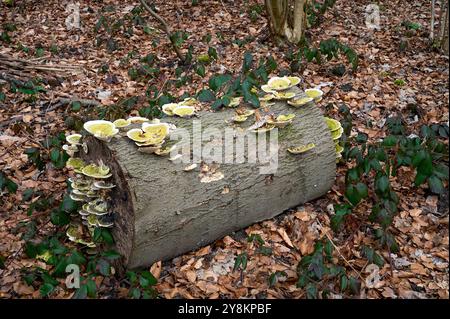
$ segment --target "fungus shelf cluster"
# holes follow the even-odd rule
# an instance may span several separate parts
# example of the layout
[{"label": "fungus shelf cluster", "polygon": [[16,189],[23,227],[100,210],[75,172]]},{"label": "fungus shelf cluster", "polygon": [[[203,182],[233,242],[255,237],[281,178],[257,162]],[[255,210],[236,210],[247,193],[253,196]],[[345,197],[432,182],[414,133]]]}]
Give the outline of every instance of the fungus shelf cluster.
[{"label": "fungus shelf cluster", "polygon": [[[71,241],[85,245],[91,248],[95,247],[92,238],[96,227],[113,227],[114,223],[114,215],[109,204],[109,191],[116,186],[107,181],[112,175],[109,168],[103,162],[86,164],[80,157],[74,157],[79,150],[79,146],[83,146],[85,153],[87,147],[81,143],[82,136],[78,134],[74,134],[67,137],[66,149],[72,149],[71,156],[66,163],[67,167],[74,170],[76,176],[69,178],[71,188],[70,197],[73,200],[81,203],[81,209],[78,211],[81,221],[72,221],[66,232],[67,236]],[[106,138],[106,135],[98,135],[101,139]],[[108,133],[114,133],[111,129]]]},{"label": "fungus shelf cluster", "polygon": [[340,138],[341,138],[344,131],[340,122],[334,119],[333,119],[326,117],[325,119],[328,127],[331,133],[332,138],[335,144],[336,155],[336,159],[337,163],[342,157],[342,153],[344,149],[340,144]]},{"label": "fungus shelf cluster", "polygon": [[[259,97],[260,102],[262,107],[266,109],[272,105],[270,101],[275,101],[286,100],[288,105],[296,108],[305,106],[320,102],[324,93],[319,89],[314,88],[310,89],[306,89],[303,93],[296,93],[289,90],[301,83],[300,77],[286,77],[273,77],[265,84],[260,87],[262,91]],[[262,117],[257,114],[254,110],[249,110],[237,108],[235,116],[231,119],[233,123],[241,123],[246,122],[251,115],[255,115],[255,123],[248,128],[249,131],[256,133],[262,133],[267,132],[275,128],[282,128],[292,123],[293,119],[295,118],[295,114],[283,114],[275,115],[269,113]],[[330,129],[332,136],[336,146],[336,157],[338,161],[341,157],[341,153],[344,149],[338,143],[343,131],[339,122],[332,119],[327,119],[327,124]],[[309,143],[305,145],[290,147],[286,150],[292,154],[301,154],[315,148],[315,143]],[[239,106],[240,98],[234,98],[229,106],[234,107]],[[256,93],[259,91],[255,88],[252,90]]]},{"label": "fungus shelf cluster", "polygon": [[179,103],[169,103],[162,106],[162,112],[169,116],[189,117],[195,114],[195,107],[193,107],[197,104],[197,100],[193,98],[186,98],[186,99]]}]

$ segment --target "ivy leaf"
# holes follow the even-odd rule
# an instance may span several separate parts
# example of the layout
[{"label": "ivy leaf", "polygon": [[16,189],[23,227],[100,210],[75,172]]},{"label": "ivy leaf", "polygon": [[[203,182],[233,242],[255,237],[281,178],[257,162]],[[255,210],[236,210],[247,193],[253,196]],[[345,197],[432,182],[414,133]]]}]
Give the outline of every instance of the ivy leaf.
[{"label": "ivy leaf", "polygon": [[104,241],[106,243],[112,245],[114,242],[114,240],[109,230],[105,228],[102,228],[101,231],[101,237]]},{"label": "ivy leaf", "polygon": [[384,138],[384,139],[382,143],[383,146],[386,147],[392,147],[396,145],[397,144],[397,140],[396,136],[391,135]]},{"label": "ivy leaf", "polygon": [[440,194],[444,193],[445,190],[442,182],[439,178],[433,175],[434,176],[429,177],[428,181],[428,185],[429,185],[431,191],[436,194]]},{"label": "ivy leaf", "polygon": [[97,263],[97,267],[96,267],[103,276],[109,276],[110,274],[111,267],[108,261],[102,258],[100,259],[99,259]]},{"label": "ivy leaf", "polygon": [[362,199],[357,189],[354,185],[348,185],[346,189],[345,194],[346,198],[352,203],[352,205],[356,206],[361,200]]},{"label": "ivy leaf", "polygon": [[76,212],[78,207],[77,202],[71,199],[69,195],[66,194],[65,196],[64,194],[63,201],[61,202],[60,209],[68,213],[72,213]]},{"label": "ivy leaf", "polygon": [[366,198],[368,195],[368,188],[366,184],[362,183],[357,183],[356,185],[356,189],[358,193],[361,198]]},{"label": "ivy leaf", "polygon": [[68,264],[84,265],[87,261],[85,257],[79,252],[75,250],[73,250],[71,254],[67,259]]},{"label": "ivy leaf", "polygon": [[343,222],[346,215],[350,214],[351,212],[349,205],[335,205],[334,210],[335,208],[335,213],[331,218],[331,226],[334,231],[337,231]]},{"label": "ivy leaf", "polygon": [[357,142],[361,144],[366,143],[368,139],[368,135],[364,133],[358,133],[358,135],[356,137],[356,142]]},{"label": "ivy leaf", "polygon": [[347,276],[343,275],[342,277],[341,275],[340,282],[340,286],[341,292],[343,292],[347,289],[348,285],[348,280]]},{"label": "ivy leaf", "polygon": [[200,102],[211,102],[216,100],[216,97],[214,92],[210,90],[204,89],[200,91],[197,97]]},{"label": "ivy leaf", "polygon": [[386,175],[382,175],[376,179],[375,184],[376,191],[382,194],[384,194],[388,191],[390,183],[388,178]]},{"label": "ivy leaf", "polygon": [[88,279],[86,282],[87,294],[89,297],[94,298],[96,297],[97,289],[95,281],[91,280],[93,279]]},{"label": "ivy leaf", "polygon": [[211,107],[213,110],[217,110],[221,108],[229,105],[231,101],[229,97],[227,96],[225,96],[220,99],[216,100],[211,106]]},{"label": "ivy leaf", "polygon": [[417,172],[423,175],[430,176],[432,175],[433,169],[432,159],[430,155],[428,154],[426,154],[425,158],[422,160],[417,168]]},{"label": "ivy leaf", "polygon": [[262,246],[257,249],[257,252],[265,256],[269,256],[272,255],[273,251],[271,247],[267,246]]},{"label": "ivy leaf", "polygon": [[211,77],[208,82],[209,86],[209,87],[212,91],[216,92],[226,83],[232,79],[231,75],[227,74],[220,74]]},{"label": "ivy leaf", "polygon": [[44,283],[40,288],[39,291],[41,296],[44,297],[48,296],[55,288],[52,284],[48,283]]},{"label": "ivy leaf", "polygon": [[139,280],[141,286],[145,288],[157,284],[157,280],[149,271],[145,271],[143,272],[142,272],[140,277]]},{"label": "ivy leaf", "polygon": [[80,101],[74,101],[71,103],[71,107],[73,112],[77,112],[80,111],[82,105],[81,105]]},{"label": "ivy leaf", "polygon": [[130,291],[130,296],[135,299],[139,299],[141,295],[141,292],[139,288],[132,288]]},{"label": "ivy leaf", "polygon": [[253,58],[252,54],[248,51],[246,51],[244,55],[244,57],[242,69],[242,73],[244,74],[248,72],[251,68],[253,64]]},{"label": "ivy leaf", "polygon": [[422,174],[418,172],[415,177],[415,179],[414,183],[416,187],[421,185],[426,181],[427,177],[427,176]]},{"label": "ivy leaf", "polygon": [[137,276],[135,272],[133,271],[127,271],[126,275],[128,278],[131,284],[134,285],[137,281]]},{"label": "ivy leaf", "polygon": [[358,294],[360,290],[360,286],[361,286],[359,281],[355,278],[354,277],[350,277],[349,282],[349,286],[353,294]]},{"label": "ivy leaf", "polygon": [[215,48],[211,47],[209,47],[208,50],[208,56],[213,59],[218,60],[218,56],[217,51]]},{"label": "ivy leaf", "polygon": [[248,257],[246,252],[240,254],[236,257],[233,269],[233,271],[235,271],[240,268],[241,270],[245,270],[247,265],[247,259]]},{"label": "ivy leaf", "polygon": [[7,179],[6,182],[6,187],[9,193],[16,193],[17,189],[18,189],[18,185],[10,179]]},{"label": "ivy leaf", "polygon": [[310,299],[316,299],[317,297],[317,288],[316,284],[312,283],[309,283],[306,287],[307,298]]},{"label": "ivy leaf", "polygon": [[73,298],[76,299],[86,299],[88,291],[87,286],[86,284],[82,284],[76,291]]},{"label": "ivy leaf", "polygon": [[56,209],[54,209],[51,213],[51,221],[53,224],[57,226],[61,226],[69,224],[70,220],[68,214],[63,211]]},{"label": "ivy leaf", "polygon": [[434,169],[434,174],[439,178],[448,180],[449,178],[449,167],[446,165],[442,163],[440,163],[436,165]]},{"label": "ivy leaf", "polygon": [[244,101],[250,103],[254,108],[258,108],[260,105],[259,99],[257,95],[255,93],[251,92],[252,85],[248,79],[245,79],[243,83],[242,82],[242,86]]},{"label": "ivy leaf", "polygon": [[412,159],[412,164],[414,167],[418,167],[422,161],[426,158],[426,152],[423,150],[421,150],[415,154]]},{"label": "ivy leaf", "polygon": [[206,73],[206,69],[204,65],[202,64],[201,64],[196,68],[196,72],[199,76],[204,77],[205,77]]},{"label": "ivy leaf", "polygon": [[109,250],[104,252],[101,255],[110,260],[114,260],[118,259],[122,257],[117,251],[113,250]]}]

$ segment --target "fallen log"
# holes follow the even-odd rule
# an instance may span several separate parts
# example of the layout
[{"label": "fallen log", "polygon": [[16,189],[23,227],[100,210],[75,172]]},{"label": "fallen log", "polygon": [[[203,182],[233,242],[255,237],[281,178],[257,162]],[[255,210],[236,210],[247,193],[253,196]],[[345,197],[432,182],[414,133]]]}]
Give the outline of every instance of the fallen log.
[{"label": "fallen log", "polygon": [[[184,171],[188,163],[176,163],[164,157],[139,152],[134,142],[123,136],[106,143],[89,136],[84,139],[88,147],[88,153],[82,153],[83,159],[91,161],[101,160],[111,168],[113,183],[118,186],[112,190],[110,198],[112,209],[116,217],[113,232],[118,251],[125,257],[125,264],[130,268],[150,265],[156,261],[168,259],[197,248],[254,223],[271,218],[289,209],[321,196],[329,190],[334,182],[336,166],[335,146],[320,109],[315,105],[293,108],[282,101],[270,106],[270,112],[277,114],[295,113],[292,124],[278,130],[277,169],[261,174],[263,165],[249,162],[250,153],[246,154],[244,163],[201,164],[191,171]],[[234,109],[227,109],[219,112],[200,112],[197,119],[167,117],[161,121],[175,124],[178,132],[182,127],[192,132],[195,120],[201,121],[202,130],[214,127],[222,131],[231,126],[242,132],[255,122],[250,119],[241,124],[231,124],[228,120],[234,116]],[[315,147],[301,154],[290,154],[287,148],[314,143]],[[217,145],[224,145],[224,138],[219,136]],[[208,138],[201,145],[208,145]]]}]

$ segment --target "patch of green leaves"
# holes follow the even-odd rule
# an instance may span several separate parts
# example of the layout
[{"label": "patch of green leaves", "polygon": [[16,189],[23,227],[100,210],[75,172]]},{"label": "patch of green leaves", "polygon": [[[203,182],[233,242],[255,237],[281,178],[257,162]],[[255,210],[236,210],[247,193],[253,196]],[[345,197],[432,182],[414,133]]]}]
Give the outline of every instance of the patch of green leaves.
[{"label": "patch of green leaves", "polygon": [[16,193],[18,186],[15,182],[6,176],[4,172],[0,172],[0,192],[3,192],[4,188],[5,189],[10,193]]}]

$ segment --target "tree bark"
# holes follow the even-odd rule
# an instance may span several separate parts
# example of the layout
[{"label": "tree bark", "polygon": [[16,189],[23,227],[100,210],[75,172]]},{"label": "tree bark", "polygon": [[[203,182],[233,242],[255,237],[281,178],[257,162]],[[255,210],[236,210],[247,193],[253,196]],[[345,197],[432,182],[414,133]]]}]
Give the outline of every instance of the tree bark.
[{"label": "tree bark", "polygon": [[275,37],[283,39],[296,44],[302,39],[306,26],[306,8],[307,0],[293,0],[293,4],[288,0],[265,0],[266,10],[268,15],[271,31]]},{"label": "tree bark", "polygon": [[[183,171],[188,164],[171,162],[165,157],[140,153],[134,143],[126,137],[115,138],[108,144],[91,137],[86,138],[89,151],[81,156],[88,161],[102,160],[112,169],[112,178],[117,187],[113,189],[110,202],[116,217],[113,233],[118,251],[125,256],[125,264],[130,268],[150,265],[156,261],[168,259],[205,245],[230,233],[260,221],[271,218],[289,209],[321,196],[327,192],[334,182],[336,166],[335,157],[335,147],[329,131],[319,108],[314,105],[294,109],[281,101],[270,107],[270,111],[276,114],[296,113],[292,124],[278,130],[278,169],[272,174],[260,174],[259,167],[267,165],[257,163],[221,164],[218,169],[224,175],[222,179],[208,183],[200,182],[199,167],[191,171]],[[224,121],[233,117],[234,109],[227,109],[219,112],[200,112],[199,117],[203,132],[207,128],[216,127],[221,131],[233,124]],[[176,125],[177,129],[186,128],[192,133],[193,120],[168,117],[162,120]],[[315,148],[302,154],[294,155],[286,151],[288,147],[304,145],[314,142]],[[245,123],[235,126],[245,128],[254,122],[249,118]],[[225,141],[220,137],[218,146]],[[202,146],[208,142],[203,138]]]},{"label": "tree bark", "polygon": [[439,42],[440,46],[446,55],[450,54],[449,53],[449,2],[448,0],[446,1],[442,1],[441,4],[440,24],[439,37]]}]

